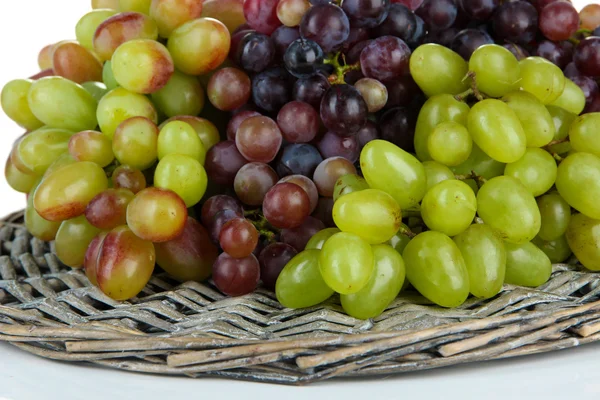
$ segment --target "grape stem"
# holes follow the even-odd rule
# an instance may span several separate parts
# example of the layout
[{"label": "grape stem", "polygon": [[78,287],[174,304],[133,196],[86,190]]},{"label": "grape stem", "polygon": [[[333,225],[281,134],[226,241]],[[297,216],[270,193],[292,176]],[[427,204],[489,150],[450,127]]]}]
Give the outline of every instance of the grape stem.
[{"label": "grape stem", "polygon": [[569,139],[571,138],[567,137],[562,139],[552,141],[545,146],[543,147],[548,151],[550,150],[548,149],[552,146],[568,142],[571,140]]},{"label": "grape stem", "polygon": [[464,102],[468,97],[474,94],[474,92],[472,88],[470,88],[464,92],[461,93],[454,96],[454,98],[458,101]]},{"label": "grape stem", "polygon": [[488,181],[485,178],[479,175],[474,171],[470,171],[472,172],[469,174],[459,175],[455,175],[456,179],[462,181],[471,179],[475,180],[476,183],[479,189],[480,188]]},{"label": "grape stem", "polygon": [[551,153],[551,154],[555,160],[559,163],[563,161],[565,159],[556,153]]},{"label": "grape stem", "polygon": [[482,94],[479,90],[477,86],[476,79],[476,73],[473,71],[469,71],[463,80],[463,81],[467,79],[471,79],[471,86],[472,94],[476,97],[478,101],[483,101],[486,97],[486,96]]},{"label": "grape stem", "polygon": [[[345,76],[348,72],[362,69],[359,62],[348,65],[346,62],[345,55],[340,52],[338,52],[331,57],[324,60],[324,63],[330,65],[334,66],[334,74],[330,75],[328,79],[331,84],[345,84]],[[342,63],[340,63],[340,58],[342,59]]]},{"label": "grape stem", "polygon": [[417,234],[411,231],[410,228],[409,228],[405,226],[400,226],[400,228],[398,232],[412,239],[413,238],[417,236]]}]

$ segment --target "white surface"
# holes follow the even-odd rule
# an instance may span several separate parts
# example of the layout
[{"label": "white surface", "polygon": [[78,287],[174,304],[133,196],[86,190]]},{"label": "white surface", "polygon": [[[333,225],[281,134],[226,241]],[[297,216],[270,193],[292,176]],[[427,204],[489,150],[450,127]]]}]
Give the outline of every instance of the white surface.
[{"label": "white surface", "polygon": [[[407,398],[430,399],[539,399],[597,399],[600,394],[600,344],[550,354],[414,373],[380,379],[346,380],[323,383],[308,387],[297,388],[211,379],[195,380],[144,375],[50,361],[27,354],[9,345],[0,343],[0,400],[9,399],[128,399],[137,398],[146,400],[176,398],[227,399],[231,398],[252,399],[256,398],[285,399],[392,399]],[[74,38],[74,27],[79,17],[90,9],[89,0],[1,0],[0,5],[0,30],[2,62],[0,69],[0,86],[17,77],[26,77],[37,72],[37,51],[48,43]],[[13,142],[23,131],[0,112],[0,158],[3,164]],[[0,180],[0,215],[24,207],[24,196],[14,192],[7,186],[3,174]],[[579,8],[589,1],[573,0]]]}]

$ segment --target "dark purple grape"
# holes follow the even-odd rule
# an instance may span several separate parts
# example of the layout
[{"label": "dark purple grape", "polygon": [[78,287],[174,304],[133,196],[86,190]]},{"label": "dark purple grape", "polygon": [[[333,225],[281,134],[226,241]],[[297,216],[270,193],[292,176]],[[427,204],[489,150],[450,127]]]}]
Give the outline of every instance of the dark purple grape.
[{"label": "dark purple grape", "polygon": [[406,151],[410,152],[414,151],[414,123],[411,118],[411,112],[408,108],[398,107],[389,110],[383,114],[379,122],[379,127],[381,134],[381,138],[394,144]]},{"label": "dark purple grape", "polygon": [[415,29],[413,35],[406,42],[409,46],[409,47],[413,49],[417,47],[423,43],[425,37],[427,32],[425,27],[425,23],[421,17],[415,15]]},{"label": "dark purple grape", "polygon": [[380,139],[380,134],[378,130],[376,125],[371,121],[367,121],[364,127],[357,133],[356,137],[359,145],[359,149],[361,149],[369,142],[373,140]]},{"label": "dark purple grape", "polygon": [[517,44],[512,43],[508,43],[503,45],[503,47],[509,50],[519,61],[530,56],[530,54],[526,49],[521,46]]},{"label": "dark purple grape", "polygon": [[431,30],[443,30],[452,26],[456,19],[458,11],[455,0],[424,0],[420,7],[414,12],[423,19],[427,26]]},{"label": "dark purple grape", "polygon": [[351,27],[349,36],[347,40],[343,44],[340,50],[344,53],[346,53],[353,47],[358,43],[369,39],[369,32],[367,28],[359,27]]},{"label": "dark purple grape", "polygon": [[332,0],[309,0],[309,2],[313,5],[331,4],[334,1]]},{"label": "dark purple grape", "polygon": [[303,175],[311,178],[316,168],[323,160],[322,156],[314,146],[307,144],[292,144],[285,147],[282,153],[276,168],[280,177],[284,177],[290,175]]},{"label": "dark purple grape", "polygon": [[394,79],[383,82],[388,90],[388,100],[385,108],[403,107],[407,107],[413,100],[415,96],[421,94],[421,90],[415,82],[411,75],[406,75],[396,79]]},{"label": "dark purple grape", "polygon": [[587,105],[591,104],[594,98],[600,94],[600,89],[596,81],[591,78],[583,76],[578,76],[570,78],[574,83],[581,88],[585,96]]},{"label": "dark purple grape", "polygon": [[277,279],[285,266],[298,252],[290,245],[283,243],[272,243],[265,247],[260,253],[258,258],[261,269],[260,273],[262,282],[267,289],[274,290]]},{"label": "dark purple grape", "polygon": [[347,52],[346,57],[346,62],[351,65],[359,62],[361,54],[365,47],[367,47],[374,40],[366,40],[360,42],[356,44]]},{"label": "dark purple grape", "polygon": [[340,46],[348,39],[350,31],[350,23],[348,18],[344,11],[338,6],[332,4],[314,5],[309,9],[304,16],[300,24],[300,32],[303,38],[312,40],[316,42],[320,45],[324,52],[328,53]]},{"label": "dark purple grape", "polygon": [[404,75],[408,72],[409,64],[411,53],[410,49],[405,42],[398,38],[393,36],[384,36],[374,40],[365,47],[361,53],[360,59],[362,72],[367,77],[373,78],[382,81],[400,77]]},{"label": "dark purple grape", "polygon": [[335,133],[342,136],[350,136],[355,134],[363,127],[367,120],[368,109],[367,105],[359,91],[352,86],[345,84],[333,85],[325,94],[320,105],[320,113],[322,121],[326,128]]},{"label": "dark purple grape", "polygon": [[550,61],[559,67],[563,70],[572,59],[573,53],[573,45],[568,42],[553,42],[546,40],[540,42],[535,52],[536,56],[542,57]]},{"label": "dark purple grape", "polygon": [[254,103],[260,108],[269,112],[277,112],[287,103],[291,100],[291,95],[293,82],[291,77],[285,69],[280,67],[276,67],[267,70],[255,76],[252,80],[252,95]]},{"label": "dark purple grape", "polygon": [[295,27],[294,28],[283,25],[274,31],[271,37],[275,47],[276,51],[276,58],[279,59],[283,58],[285,52],[291,43],[300,38],[299,28]]},{"label": "dark purple grape", "polygon": [[352,70],[347,72],[344,76],[344,82],[350,85],[355,85],[357,81],[358,81],[363,78],[364,78],[364,76],[360,70]]},{"label": "dark purple grape", "polygon": [[252,29],[248,28],[246,29],[240,30],[235,33],[231,36],[231,41],[229,53],[230,58],[235,61],[239,55],[241,51],[241,47],[242,41],[246,36],[252,33],[257,33]]},{"label": "dark purple grape", "polygon": [[516,1],[514,2],[507,2],[501,5],[494,14],[493,19],[493,27],[497,40],[502,40],[519,44],[529,44],[534,40],[538,29],[538,14],[534,6],[525,1]]},{"label": "dark purple grape", "polygon": [[583,75],[595,78],[600,77],[600,37],[588,37],[580,42],[577,46],[574,53],[574,61],[577,68]]},{"label": "dark purple grape", "polygon": [[485,21],[489,19],[492,15],[500,3],[500,0],[457,0],[459,6],[462,11],[472,19],[481,21]]},{"label": "dark purple grape", "polygon": [[217,244],[219,243],[219,237],[223,227],[226,223],[236,218],[240,218],[239,213],[235,210],[229,209],[225,209],[220,211],[215,214],[212,221],[206,226],[214,243]]},{"label": "dark purple grape", "polygon": [[323,222],[326,227],[334,227],[336,226],[333,220],[333,209],[334,203],[333,198],[329,197],[321,197],[318,202],[317,206],[315,210],[312,214],[313,217]]},{"label": "dark purple grape", "polygon": [[494,43],[493,39],[486,33],[477,29],[465,29],[457,34],[454,38],[451,45],[452,50],[453,50],[462,56],[465,60],[469,60],[473,52],[482,45],[490,44]]},{"label": "dark purple grape", "polygon": [[206,172],[210,180],[215,183],[229,186],[233,185],[235,177],[240,168],[248,162],[241,154],[238,150],[234,141],[223,141],[211,147],[206,156],[205,167]]},{"label": "dark purple grape", "polygon": [[320,108],[321,101],[325,93],[329,88],[331,86],[327,78],[320,74],[318,74],[307,78],[296,80],[293,90],[293,97],[295,100],[304,102],[309,104],[317,110]]},{"label": "dark purple grape", "polygon": [[287,70],[293,75],[298,78],[305,78],[316,74],[318,66],[323,63],[324,53],[320,46],[314,41],[300,38],[293,42],[287,49],[284,56],[284,63]]},{"label": "dark purple grape", "polygon": [[377,26],[385,20],[388,14],[390,6],[390,0],[344,0],[342,3],[342,8],[350,20],[352,26],[373,28]]},{"label": "dark purple grape", "polygon": [[276,228],[283,229],[287,229],[299,227],[306,219],[310,213],[310,199],[304,189],[294,183],[284,182],[277,184],[267,192],[263,202],[263,212],[264,216],[269,223]]},{"label": "dark purple grape", "polygon": [[224,210],[231,210],[235,212],[237,216],[242,217],[244,212],[241,204],[237,200],[230,196],[224,195],[217,195],[209,198],[203,205],[201,209],[201,219],[203,226],[207,227],[211,226],[217,213]]},{"label": "dark purple grape", "polygon": [[229,296],[240,296],[251,293],[256,289],[260,280],[260,267],[257,258],[253,255],[240,259],[233,258],[226,253],[222,253],[217,259],[214,264],[212,274],[213,280],[217,288],[223,293]]},{"label": "dark purple grape", "polygon": [[571,62],[565,67],[564,72],[565,77],[572,79],[574,77],[582,76],[582,75],[577,68],[574,62]]},{"label": "dark purple grape", "polygon": [[257,32],[253,33],[250,33],[243,37],[239,45],[239,48],[234,61],[246,71],[257,73],[266,69],[272,62],[276,54],[275,46],[272,40],[269,36]]},{"label": "dark purple grape", "polygon": [[277,118],[277,122],[282,132],[283,137],[287,142],[294,143],[307,143],[312,141],[318,134],[320,126],[320,120],[318,112],[312,106],[307,103],[298,101],[292,101],[283,107],[278,114]]},{"label": "dark purple grape", "polygon": [[587,104],[583,112],[583,114],[591,113],[600,112],[600,94],[595,96],[594,96],[592,100],[589,104]]},{"label": "dark purple grape", "polygon": [[377,37],[392,35],[398,37],[405,41],[411,39],[415,32],[417,24],[415,14],[403,4],[393,3],[390,7],[389,13],[387,17],[378,27],[374,28],[374,32]]},{"label": "dark purple grape", "polygon": [[439,44],[446,47],[450,47],[454,39],[459,32],[458,28],[452,27],[441,31],[429,31],[424,39],[424,43],[430,43]]},{"label": "dark purple grape", "polygon": [[300,226],[290,229],[283,229],[281,232],[281,241],[291,246],[299,252],[303,251],[305,249],[308,242],[314,235],[325,228],[325,224],[319,219],[309,216]]},{"label": "dark purple grape", "polygon": [[339,157],[343,157],[353,163],[357,161],[360,153],[359,145],[357,138],[353,136],[347,137],[343,137],[328,131],[317,143],[317,147],[323,158]]}]

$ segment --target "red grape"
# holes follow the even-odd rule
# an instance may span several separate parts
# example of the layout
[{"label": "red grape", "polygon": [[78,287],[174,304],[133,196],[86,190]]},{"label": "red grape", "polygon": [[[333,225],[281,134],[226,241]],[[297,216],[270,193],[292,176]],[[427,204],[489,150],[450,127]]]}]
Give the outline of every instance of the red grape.
[{"label": "red grape", "polygon": [[234,115],[230,120],[227,126],[226,132],[227,134],[227,139],[231,141],[235,141],[237,131],[242,123],[247,119],[256,116],[261,116],[261,114],[255,111],[249,110],[244,110]]},{"label": "red grape", "polygon": [[277,118],[277,122],[285,140],[291,143],[307,143],[313,140],[319,131],[320,123],[319,116],[316,110],[309,104],[299,101],[292,101],[284,106],[279,112]]},{"label": "red grape", "polygon": [[579,27],[579,14],[573,5],[567,2],[563,2],[561,1],[546,5],[542,10],[539,16],[539,27],[543,34],[549,39],[555,41],[567,40],[573,36],[577,31]]},{"label": "red grape", "polygon": [[120,225],[126,225],[126,214],[127,206],[134,197],[134,193],[127,189],[108,189],[94,197],[86,207],[85,216],[89,223],[100,229],[107,230],[115,228]]},{"label": "red grape", "polygon": [[285,182],[277,184],[267,192],[263,202],[263,212],[265,217],[270,224],[277,228],[292,228],[300,226],[309,215],[310,211],[310,200],[306,192],[299,186],[292,183]]},{"label": "red grape", "polygon": [[250,79],[246,73],[236,68],[223,68],[213,74],[209,81],[207,89],[207,94],[210,101],[217,109],[224,111],[232,111],[242,106],[247,103],[250,97],[251,85]]},{"label": "red grape", "polygon": [[277,17],[276,11],[279,0],[245,0],[244,5],[244,15],[249,26],[259,32],[264,34],[269,35],[282,24]]},{"label": "red grape", "polygon": [[249,161],[267,163],[272,161],[276,156],[282,144],[282,135],[280,130],[275,121],[267,117],[261,116],[256,116],[247,119],[241,124],[236,133],[236,145],[241,154]]},{"label": "red grape", "polygon": [[290,175],[283,178],[279,181],[281,183],[286,182],[293,183],[303,188],[309,197],[310,201],[310,211],[311,213],[316,209],[319,198],[319,195],[316,186],[313,181],[309,178],[303,175]]},{"label": "red grape", "polygon": [[227,140],[219,143],[213,146],[207,153],[205,164],[205,169],[210,181],[218,184],[230,186],[234,183],[235,176],[242,166],[247,165],[247,160],[241,155],[236,146],[235,142]]},{"label": "red grape", "polygon": [[225,210],[232,210],[240,217],[242,217],[244,213],[242,206],[237,200],[230,196],[224,195],[217,195],[209,198],[203,205],[201,209],[201,220],[203,225],[208,228],[212,225],[215,215],[219,212]]},{"label": "red grape", "polygon": [[236,175],[234,182],[234,190],[239,199],[245,204],[253,206],[257,206],[261,205],[266,194],[277,182],[278,178],[277,174],[269,165],[261,163],[250,163],[243,166]]},{"label": "red grape", "polygon": [[112,183],[114,188],[117,189],[121,188],[129,190],[135,194],[142,190],[146,187],[146,179],[144,175],[141,171],[132,168],[126,165],[121,165],[114,170],[112,176]]},{"label": "red grape", "polygon": [[226,253],[222,253],[217,259],[213,266],[213,279],[216,286],[220,291],[229,296],[241,296],[253,292],[256,288],[260,279],[260,267],[257,258],[253,255],[241,259],[237,259],[232,257]]},{"label": "red grape", "polygon": [[252,254],[258,243],[259,236],[258,232],[252,223],[244,218],[234,218],[222,226],[219,238],[219,242],[221,247],[226,253],[235,258],[244,258]]},{"label": "red grape", "polygon": [[341,176],[349,174],[356,174],[357,172],[353,164],[349,161],[342,157],[332,157],[334,158],[329,158],[320,163],[315,171],[313,179],[316,185],[320,195],[327,197],[332,197],[335,183]]}]

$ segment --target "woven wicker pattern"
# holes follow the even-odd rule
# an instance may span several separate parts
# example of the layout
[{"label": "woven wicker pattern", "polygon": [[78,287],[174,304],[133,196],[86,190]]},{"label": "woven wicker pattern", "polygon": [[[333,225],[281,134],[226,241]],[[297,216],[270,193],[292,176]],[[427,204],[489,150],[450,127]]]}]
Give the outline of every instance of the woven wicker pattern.
[{"label": "woven wicker pattern", "polygon": [[344,314],[336,298],[321,306],[302,310],[287,310],[277,303],[273,293],[263,290],[241,298],[226,298],[211,286],[191,282],[180,284],[165,274],[157,274],[137,299],[124,303],[112,301],[90,284],[82,272],[64,267],[52,253],[51,245],[33,238],[19,223],[21,215],[16,213],[0,224],[0,339],[42,357],[67,361],[83,361],[132,371],[198,377],[207,375],[286,384],[302,384],[334,377],[378,375],[434,368],[469,362],[524,355],[567,348],[600,340],[600,274],[589,273],[568,265],[557,265],[551,280],[537,291],[508,285],[496,298],[486,301],[471,299],[460,308],[449,310],[429,305],[425,299],[411,292],[402,295],[378,319],[366,321],[357,320]]}]

